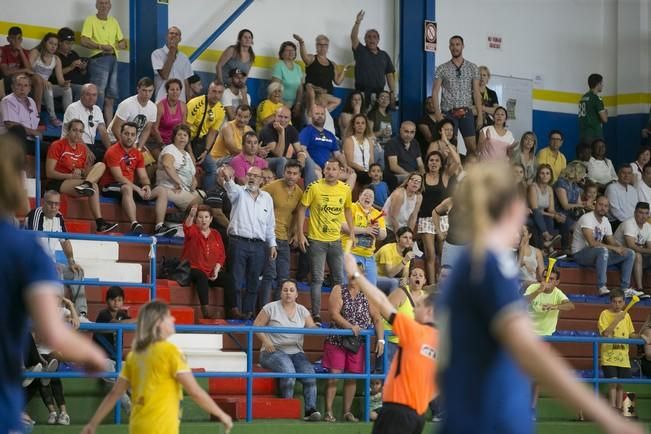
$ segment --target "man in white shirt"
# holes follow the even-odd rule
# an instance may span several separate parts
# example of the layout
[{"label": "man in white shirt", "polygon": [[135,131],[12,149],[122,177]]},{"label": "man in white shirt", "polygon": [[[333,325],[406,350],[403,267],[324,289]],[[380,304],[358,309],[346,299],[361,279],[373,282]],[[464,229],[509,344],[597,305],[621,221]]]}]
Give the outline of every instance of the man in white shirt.
[{"label": "man in white shirt", "polygon": [[633,274],[637,290],[643,290],[643,270],[651,267],[651,226],[648,222],[650,206],[648,202],[638,202],[635,208],[634,216],[621,224],[615,232],[614,237],[618,243],[632,250],[636,253],[635,261],[633,269]]},{"label": "man in white shirt", "polygon": [[[67,134],[67,129],[70,121],[74,119],[78,119],[82,121],[84,125],[83,141],[95,156],[96,161],[102,161],[105,152],[111,144],[111,141],[106,126],[101,108],[96,104],[98,96],[97,86],[89,82],[81,87],[80,100],[69,105],[66,109],[64,116],[61,138],[64,138]],[[99,132],[101,143],[96,144],[96,137]]]},{"label": "man in white shirt", "polygon": [[622,222],[632,218],[638,199],[638,193],[632,184],[633,178],[632,168],[627,164],[621,166],[618,171],[618,180],[608,185],[606,189],[605,193],[609,201],[610,207],[608,218],[611,223],[612,228],[616,229]]},{"label": "man in white shirt", "polygon": [[190,99],[190,88],[188,80],[193,74],[190,61],[187,56],[177,49],[181,40],[181,30],[177,27],[173,26],[168,29],[166,45],[161,48],[154,50],[151,55],[151,61],[155,76],[155,101],[158,102],[166,97],[165,82],[170,79],[175,78],[180,80],[182,84],[180,99],[184,102]]},{"label": "man in white shirt", "polygon": [[635,259],[635,252],[619,244],[614,238],[610,223],[606,217],[609,209],[608,197],[601,196],[597,199],[594,211],[585,214],[580,218],[575,226],[571,250],[575,261],[581,266],[595,266],[597,274],[597,285],[599,295],[606,295],[611,292],[606,286],[607,266],[621,263],[621,286],[627,297],[644,294],[629,287],[631,274]]},{"label": "man in white shirt", "polygon": [[245,72],[236,68],[230,70],[229,74],[230,80],[230,84],[224,91],[221,101],[226,111],[227,116],[229,120],[234,120],[237,108],[241,105],[250,105],[251,101],[250,95],[247,93],[246,80],[247,76]]},{"label": "man in white shirt", "polygon": [[127,122],[132,122],[136,124],[137,128],[137,133],[135,146],[139,151],[144,152],[143,148],[147,142],[151,129],[157,118],[157,106],[150,100],[154,91],[154,83],[149,77],[144,77],[139,80],[137,86],[137,94],[127,98],[119,104],[115,115],[109,126],[109,132],[111,141],[116,142],[118,137],[121,137],[121,129],[123,124]]},{"label": "man in white shirt", "polygon": [[638,195],[638,201],[642,202],[646,202],[651,204],[651,163],[644,166],[642,173],[642,178],[637,182],[636,187]]},{"label": "man in white shirt", "polygon": [[[259,279],[269,258],[275,261],[277,254],[275,232],[275,220],[273,200],[270,194],[260,190],[262,179],[261,169],[257,167],[250,167],[247,172],[247,180],[244,186],[237,185],[234,181],[234,170],[229,166],[223,166],[220,170],[219,182],[225,188],[232,206],[228,230],[229,238],[229,258],[236,287],[236,304],[245,318],[252,319],[255,311],[259,285]],[[242,303],[240,292],[244,287],[245,295]]]}]

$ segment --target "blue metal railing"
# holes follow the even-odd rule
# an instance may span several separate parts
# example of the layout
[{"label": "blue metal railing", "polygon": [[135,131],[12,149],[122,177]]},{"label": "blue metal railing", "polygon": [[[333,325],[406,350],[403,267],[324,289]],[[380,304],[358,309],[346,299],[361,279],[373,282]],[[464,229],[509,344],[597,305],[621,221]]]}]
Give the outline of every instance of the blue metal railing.
[{"label": "blue metal railing", "polygon": [[41,140],[39,136],[36,136],[35,139],[35,203],[36,208],[40,207],[41,203],[41,165],[40,156]]},{"label": "blue metal railing", "polygon": [[117,282],[109,281],[87,280],[61,280],[62,284],[69,285],[108,286],[119,285],[117,286],[140,287],[150,288],[150,300],[156,299],[156,257],[157,241],[155,237],[111,236],[104,235],[82,234],[63,232],[46,232],[36,231],[37,237],[78,240],[121,242],[150,245],[149,260],[150,269],[149,274],[149,283],[143,283]]},{"label": "blue metal railing", "polygon": [[[385,373],[375,375],[371,371],[371,336],[375,335],[372,329],[364,330],[360,333],[365,339],[364,353],[366,370],[362,374],[332,374],[320,373],[312,374],[265,372],[253,372],[253,351],[254,333],[276,333],[314,335],[353,335],[351,330],[317,328],[313,329],[269,327],[180,325],[176,327],[177,332],[204,333],[216,333],[220,334],[233,333],[245,334],[247,338],[247,367],[245,372],[205,372],[195,373],[195,377],[222,378],[246,378],[246,421],[250,422],[253,418],[252,406],[253,388],[253,379],[258,378],[275,378],[360,379],[365,380],[364,407],[364,420],[369,422],[370,384],[371,379],[385,379]],[[629,339],[594,337],[552,336],[545,338],[545,341],[555,343],[570,343],[591,344],[593,349],[593,373],[592,377],[577,379],[594,385],[595,394],[599,394],[599,385],[611,383],[634,384],[651,384],[651,379],[640,378],[624,379],[615,379],[599,378],[599,345],[605,343],[638,344],[644,344],[643,339]],[[79,329],[90,331],[113,331],[117,333],[116,340],[117,355],[121,355],[123,351],[123,331],[135,331],[135,324],[105,324],[83,323]],[[38,373],[25,373],[25,377],[32,377],[83,378],[89,375],[82,372],[74,372]],[[121,369],[122,360],[117,356],[115,372],[105,372],[94,375],[103,378],[116,378]],[[121,422],[120,408],[117,404],[114,415],[114,420],[117,425]],[[383,366],[387,366],[386,352],[383,358]]]}]

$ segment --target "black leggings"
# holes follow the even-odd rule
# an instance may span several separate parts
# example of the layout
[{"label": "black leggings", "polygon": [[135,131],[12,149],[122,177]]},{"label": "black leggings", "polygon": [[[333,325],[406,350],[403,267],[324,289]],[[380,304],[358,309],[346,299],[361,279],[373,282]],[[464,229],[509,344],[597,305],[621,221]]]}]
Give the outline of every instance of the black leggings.
[{"label": "black leggings", "polygon": [[227,270],[220,270],[217,279],[211,281],[204,272],[198,269],[191,268],[190,275],[191,284],[196,290],[201,305],[206,307],[209,303],[209,287],[222,287],[224,290],[224,303],[227,310],[231,309],[235,307],[235,285],[232,275]]}]

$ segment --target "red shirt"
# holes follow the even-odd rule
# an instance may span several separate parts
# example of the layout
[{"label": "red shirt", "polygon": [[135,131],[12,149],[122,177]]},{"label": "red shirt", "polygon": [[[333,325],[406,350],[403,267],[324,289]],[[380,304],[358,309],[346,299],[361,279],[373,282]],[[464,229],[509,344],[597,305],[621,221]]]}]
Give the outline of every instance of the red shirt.
[{"label": "red shirt", "polygon": [[[19,51],[15,51],[10,44],[1,47],[0,50],[1,63],[11,68],[20,69],[25,68],[22,62]],[[26,58],[29,59],[29,51],[23,48],[23,52]]]},{"label": "red shirt", "polygon": [[145,167],[144,162],[144,158],[141,152],[134,147],[130,148],[127,152],[118,142],[108,148],[103,159],[107,167],[100,181],[102,186],[117,182],[111,173],[110,168],[115,167],[120,167],[123,176],[133,183],[136,169]]},{"label": "red shirt", "polygon": [[63,138],[52,143],[49,147],[46,158],[56,160],[55,171],[66,174],[72,173],[76,169],[84,170],[87,157],[87,149],[85,144],[77,144],[75,148],[73,148],[67,138]]},{"label": "red shirt", "polygon": [[183,225],[185,239],[182,257],[190,263],[191,268],[199,269],[208,276],[211,276],[217,263],[223,267],[226,259],[225,248],[221,236],[215,229],[211,229],[207,237],[202,234],[198,226],[195,224],[189,226]]}]

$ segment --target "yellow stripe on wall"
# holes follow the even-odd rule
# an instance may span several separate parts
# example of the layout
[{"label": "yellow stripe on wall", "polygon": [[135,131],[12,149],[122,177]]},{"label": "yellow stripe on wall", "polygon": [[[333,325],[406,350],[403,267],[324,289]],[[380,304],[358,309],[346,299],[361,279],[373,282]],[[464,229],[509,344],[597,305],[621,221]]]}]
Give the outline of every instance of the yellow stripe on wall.
[{"label": "yellow stripe on wall", "polygon": [[[577,104],[583,94],[578,93],[540,89],[533,89],[533,100],[546,101],[557,103]],[[651,103],[651,93],[628,93],[626,94],[610,95],[602,97],[605,105],[610,107],[622,105],[649,104]]]}]

